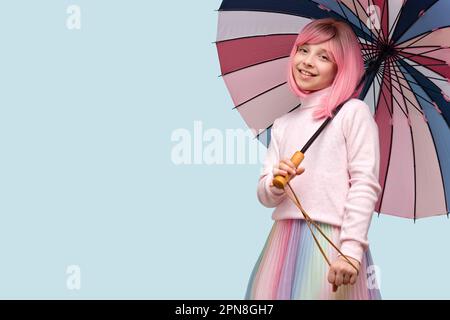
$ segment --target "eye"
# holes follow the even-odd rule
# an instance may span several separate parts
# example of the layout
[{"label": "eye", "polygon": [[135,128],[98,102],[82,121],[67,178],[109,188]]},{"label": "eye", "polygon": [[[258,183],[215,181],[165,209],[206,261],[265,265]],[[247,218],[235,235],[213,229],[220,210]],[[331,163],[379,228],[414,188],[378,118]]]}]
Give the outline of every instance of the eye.
[{"label": "eye", "polygon": [[308,51],[304,48],[300,47],[299,49],[298,47],[298,52],[306,53]]},{"label": "eye", "polygon": [[322,56],[324,55],[320,56],[321,59],[327,61],[329,61],[329,58],[326,56]]}]

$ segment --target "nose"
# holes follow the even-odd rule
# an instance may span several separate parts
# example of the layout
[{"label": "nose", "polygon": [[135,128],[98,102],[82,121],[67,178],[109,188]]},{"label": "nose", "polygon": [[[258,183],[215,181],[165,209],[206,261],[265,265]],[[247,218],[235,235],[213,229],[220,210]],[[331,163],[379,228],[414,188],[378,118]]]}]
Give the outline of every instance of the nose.
[{"label": "nose", "polygon": [[303,62],[303,64],[307,66],[312,67],[313,63],[312,65],[312,58],[310,54],[309,54],[305,56]]}]

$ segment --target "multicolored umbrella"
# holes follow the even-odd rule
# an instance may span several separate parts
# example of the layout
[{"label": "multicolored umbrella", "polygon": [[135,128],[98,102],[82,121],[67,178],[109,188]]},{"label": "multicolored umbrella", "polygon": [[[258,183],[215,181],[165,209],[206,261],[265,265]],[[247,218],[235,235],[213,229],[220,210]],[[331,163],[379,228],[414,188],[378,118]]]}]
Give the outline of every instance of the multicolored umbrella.
[{"label": "multicolored umbrella", "polygon": [[313,19],[331,17],[344,20],[350,25],[358,37],[366,66],[376,66],[371,73],[366,75],[366,81],[360,97],[370,106],[379,128],[380,140],[380,183],[383,189],[375,209],[379,213],[414,219],[438,215],[449,215],[450,191],[450,0],[403,1],[399,0],[315,0],[224,0],[219,9],[218,33],[216,42],[222,75],[237,110],[250,128],[258,132],[257,138],[267,146],[270,141],[271,125],[276,118],[299,107],[299,99],[290,92],[287,82],[287,65],[290,52],[299,31]]}]

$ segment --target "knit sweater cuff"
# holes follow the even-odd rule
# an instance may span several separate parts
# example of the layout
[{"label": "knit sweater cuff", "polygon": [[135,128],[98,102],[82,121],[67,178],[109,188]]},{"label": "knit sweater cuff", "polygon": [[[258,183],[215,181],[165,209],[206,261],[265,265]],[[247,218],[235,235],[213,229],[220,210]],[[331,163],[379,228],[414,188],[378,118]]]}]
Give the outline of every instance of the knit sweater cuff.
[{"label": "knit sweater cuff", "polygon": [[359,242],[354,240],[346,240],[342,242],[340,249],[343,254],[357,260],[361,263],[363,254],[364,254],[364,249],[363,245]]},{"label": "knit sweater cuff", "polygon": [[267,176],[266,187],[269,193],[270,193],[276,197],[278,197],[284,194],[285,191],[276,187],[270,187],[270,185],[272,182],[274,178],[272,174],[271,174]]}]

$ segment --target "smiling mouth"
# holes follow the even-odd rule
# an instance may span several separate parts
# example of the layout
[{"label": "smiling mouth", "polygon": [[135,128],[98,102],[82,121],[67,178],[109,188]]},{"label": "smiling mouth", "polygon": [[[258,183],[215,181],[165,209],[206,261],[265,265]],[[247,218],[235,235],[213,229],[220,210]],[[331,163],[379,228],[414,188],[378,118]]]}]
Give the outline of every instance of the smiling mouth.
[{"label": "smiling mouth", "polygon": [[316,75],[309,72],[303,70],[299,70],[299,71],[302,75],[309,76],[313,77],[316,76]]}]

